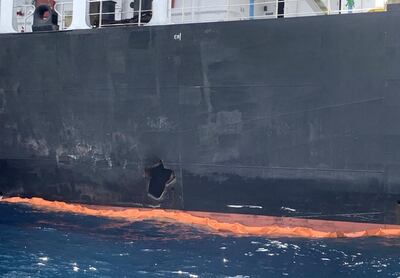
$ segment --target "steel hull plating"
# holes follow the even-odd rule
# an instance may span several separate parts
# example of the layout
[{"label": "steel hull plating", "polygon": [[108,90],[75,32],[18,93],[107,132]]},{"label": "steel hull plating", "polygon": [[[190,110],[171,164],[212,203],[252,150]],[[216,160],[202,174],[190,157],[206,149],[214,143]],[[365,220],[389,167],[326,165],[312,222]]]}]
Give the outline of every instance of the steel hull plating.
[{"label": "steel hull plating", "polygon": [[[7,35],[0,35],[0,191],[9,196],[36,196],[48,199],[94,204],[129,206],[152,206],[187,210],[299,217],[385,223],[395,223],[400,197],[400,50],[399,13],[384,13],[166,26],[136,28],[124,27],[97,30]],[[176,182],[167,187],[161,200],[150,198],[147,192],[151,178],[146,171],[159,158],[165,167],[174,171]]]}]

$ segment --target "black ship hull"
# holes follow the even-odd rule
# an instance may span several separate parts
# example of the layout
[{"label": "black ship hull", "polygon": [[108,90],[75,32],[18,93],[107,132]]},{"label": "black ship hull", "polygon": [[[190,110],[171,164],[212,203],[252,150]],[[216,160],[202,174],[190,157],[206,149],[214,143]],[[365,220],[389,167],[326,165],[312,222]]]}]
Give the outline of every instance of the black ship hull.
[{"label": "black ship hull", "polygon": [[[41,197],[52,200],[106,205],[156,207],[200,211],[298,217],[395,224],[400,195],[400,15],[394,12],[368,14],[145,27],[118,27],[95,30],[6,35],[0,37],[0,189],[6,196]],[[159,200],[148,194],[151,186],[164,190]]]}]

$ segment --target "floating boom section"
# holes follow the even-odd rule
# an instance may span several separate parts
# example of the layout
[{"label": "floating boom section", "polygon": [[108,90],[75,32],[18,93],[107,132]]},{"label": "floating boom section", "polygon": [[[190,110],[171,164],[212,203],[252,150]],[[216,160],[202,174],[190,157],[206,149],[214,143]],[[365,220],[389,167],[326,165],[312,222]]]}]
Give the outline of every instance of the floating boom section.
[{"label": "floating boom section", "polygon": [[[309,238],[345,238],[376,237],[400,237],[400,226],[392,225],[363,224],[357,223],[345,223],[328,221],[304,220],[303,221],[283,218],[267,219],[273,225],[263,226],[263,220],[266,221],[266,218],[260,217],[258,225],[254,226],[244,224],[239,221],[244,218],[239,215],[222,216],[218,214],[201,213],[197,212],[193,213],[189,212],[155,209],[122,208],[102,207],[98,206],[94,207],[76,204],[70,204],[63,202],[49,201],[39,198],[33,198],[29,199],[25,198],[14,197],[1,200],[3,202],[17,204],[26,204],[39,209],[56,212],[71,213],[130,221],[138,221],[153,220],[168,221],[180,224],[197,226],[197,227],[210,229],[215,232],[230,233],[243,236],[281,236]],[[301,224],[304,226],[294,226],[293,224]],[[225,221],[228,217],[229,221]]]}]

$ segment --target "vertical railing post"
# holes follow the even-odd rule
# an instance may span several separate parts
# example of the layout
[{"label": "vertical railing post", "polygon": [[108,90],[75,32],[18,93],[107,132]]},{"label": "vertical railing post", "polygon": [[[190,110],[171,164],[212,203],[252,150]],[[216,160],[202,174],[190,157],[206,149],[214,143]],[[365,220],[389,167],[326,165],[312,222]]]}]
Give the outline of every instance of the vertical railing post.
[{"label": "vertical railing post", "polygon": [[279,9],[279,0],[276,0],[276,7],[275,11],[276,17],[277,18],[280,16],[278,15]]},{"label": "vertical railing post", "polygon": [[191,0],[191,22],[194,22],[194,0]]},{"label": "vertical railing post", "polygon": [[139,0],[139,9],[138,22],[138,26],[142,25],[141,24],[142,10],[142,0]]},{"label": "vertical railing post", "polygon": [[65,27],[65,15],[64,17],[65,9],[65,4],[63,3],[60,4],[62,5],[61,8],[62,6],[61,11],[61,29],[62,31]]},{"label": "vertical railing post", "polygon": [[[23,8],[24,15],[25,15],[23,19],[24,21],[22,27],[25,33],[26,27],[26,21],[27,15],[26,17],[27,13],[27,8],[25,5]],[[17,30],[19,29],[17,26]]]},{"label": "vertical railing post", "polygon": [[226,10],[225,11],[225,21],[229,21],[229,0],[226,0],[225,5]]},{"label": "vertical railing post", "polygon": [[99,28],[103,27],[102,26],[102,21],[103,5],[103,0],[100,0],[99,7]]},{"label": "vertical railing post", "polygon": [[327,5],[328,5],[327,9],[328,7],[327,11],[327,14],[330,15],[331,13],[331,0],[328,0]]},{"label": "vertical railing post", "polygon": [[27,24],[27,13],[28,9],[25,5],[23,8],[24,16],[25,14],[24,19],[23,29],[25,33],[26,32]]},{"label": "vertical railing post", "polygon": [[172,21],[172,7],[173,9],[172,4],[172,0],[168,0],[168,20],[171,25]]},{"label": "vertical railing post", "polygon": [[182,0],[182,6],[181,11],[182,9],[182,14],[181,23],[184,23],[184,4],[185,0]]}]

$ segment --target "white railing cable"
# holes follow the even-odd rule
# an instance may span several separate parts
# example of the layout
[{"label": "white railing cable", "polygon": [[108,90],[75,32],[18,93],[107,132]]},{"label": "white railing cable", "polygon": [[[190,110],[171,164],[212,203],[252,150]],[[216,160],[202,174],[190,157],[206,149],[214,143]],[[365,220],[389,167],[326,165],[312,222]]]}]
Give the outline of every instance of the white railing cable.
[{"label": "white railing cable", "polygon": [[139,0],[139,4],[138,17],[138,26],[142,25],[141,24],[142,8],[142,0]]}]

